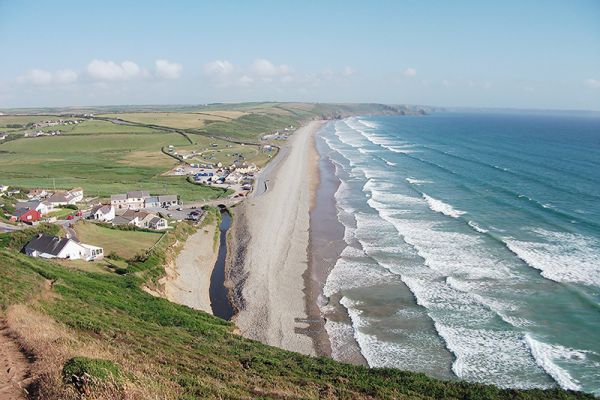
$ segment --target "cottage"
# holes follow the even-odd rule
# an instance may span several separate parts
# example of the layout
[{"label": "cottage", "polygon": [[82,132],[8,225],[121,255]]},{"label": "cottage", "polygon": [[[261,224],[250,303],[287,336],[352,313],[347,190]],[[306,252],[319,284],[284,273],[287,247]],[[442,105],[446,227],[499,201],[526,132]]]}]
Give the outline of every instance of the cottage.
[{"label": "cottage", "polygon": [[111,195],[111,205],[118,209],[129,209],[136,210],[140,209],[144,207],[144,202],[146,198],[151,197],[147,191],[131,191],[125,194],[121,194]]},{"label": "cottage", "polygon": [[166,219],[158,217],[159,216],[155,216],[148,222],[148,226],[150,229],[159,230],[163,230],[168,228],[168,223]]},{"label": "cottage", "polygon": [[38,234],[25,245],[24,252],[28,255],[33,257],[50,258],[73,259],[82,259],[88,261],[97,260],[103,258],[104,254],[103,249],[99,247],[81,243],[69,238],[61,238],[44,234]]},{"label": "cottage", "polygon": [[4,185],[0,185],[0,193],[3,192],[7,191],[9,187],[10,186]]},{"label": "cottage", "polygon": [[92,208],[90,212],[90,219],[93,219],[104,222],[108,222],[112,221],[115,217],[115,208],[111,205],[105,205],[101,204]]},{"label": "cottage", "polygon": [[73,205],[83,200],[83,189],[79,188],[77,188],[64,192],[57,192],[50,196],[47,200],[50,203],[54,206],[67,205]]},{"label": "cottage", "polygon": [[157,196],[152,196],[147,198],[146,198],[144,202],[144,206],[145,208],[149,208],[160,207],[160,203]]},{"label": "cottage", "polygon": [[25,208],[21,208],[16,210],[14,215],[16,218],[18,220],[25,223],[32,224],[35,222],[39,221],[41,218],[41,214],[40,212],[33,209]]},{"label": "cottage", "polygon": [[41,189],[37,188],[39,189],[32,189],[27,193],[27,197],[31,199],[40,199],[45,197],[49,194],[48,193],[45,189]]},{"label": "cottage", "polygon": [[21,209],[29,209],[38,211],[42,215],[47,215],[50,211],[54,210],[54,206],[50,203],[46,201],[33,200],[31,201],[17,202],[14,208]]}]

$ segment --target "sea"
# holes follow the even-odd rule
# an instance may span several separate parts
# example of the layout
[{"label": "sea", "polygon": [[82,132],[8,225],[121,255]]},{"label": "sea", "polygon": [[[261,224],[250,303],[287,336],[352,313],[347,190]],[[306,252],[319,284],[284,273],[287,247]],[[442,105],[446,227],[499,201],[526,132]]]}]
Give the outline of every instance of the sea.
[{"label": "sea", "polygon": [[438,377],[491,384],[506,388],[563,388],[600,394],[600,115],[592,114],[536,112],[474,113],[441,112],[423,116],[384,116],[354,117],[327,123],[316,138],[320,154],[331,163],[339,185],[334,193],[338,221],[343,227],[343,249],[326,279],[320,304],[331,345],[331,356],[341,361],[356,361],[353,346],[370,367],[389,367],[422,372]]}]

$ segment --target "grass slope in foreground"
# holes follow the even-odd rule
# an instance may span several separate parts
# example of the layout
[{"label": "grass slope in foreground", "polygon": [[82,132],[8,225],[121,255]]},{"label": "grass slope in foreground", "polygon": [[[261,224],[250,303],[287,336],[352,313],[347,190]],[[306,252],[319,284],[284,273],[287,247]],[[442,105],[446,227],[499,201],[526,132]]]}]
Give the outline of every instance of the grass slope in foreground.
[{"label": "grass slope in foreground", "polygon": [[[52,262],[30,258],[15,251],[22,242],[23,231],[15,240],[0,236],[0,319],[6,319],[12,332],[27,351],[34,354],[32,397],[40,399],[76,399],[85,394],[87,398],[125,399],[270,398],[308,398],[459,399],[584,399],[592,396],[559,390],[504,390],[491,386],[454,381],[443,381],[430,378],[422,374],[390,369],[375,369],[339,363],[327,358],[314,358],[264,345],[235,334],[233,325],[210,315],[151,296],[139,288],[143,285],[155,282],[162,273],[162,266],[169,258],[169,249],[182,242],[192,229],[188,224],[180,224],[146,258],[131,264],[126,275],[86,272],[61,266]],[[77,380],[72,376],[86,376],[84,380]]]}]

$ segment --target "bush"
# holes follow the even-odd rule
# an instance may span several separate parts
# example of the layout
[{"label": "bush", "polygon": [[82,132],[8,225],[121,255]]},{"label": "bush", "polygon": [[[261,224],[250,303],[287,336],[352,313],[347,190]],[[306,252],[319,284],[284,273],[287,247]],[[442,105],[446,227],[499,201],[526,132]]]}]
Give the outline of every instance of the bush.
[{"label": "bush", "polygon": [[0,234],[0,247],[7,247],[20,252],[26,244],[37,234],[42,233],[52,236],[58,235],[60,231],[60,226],[52,224],[43,223],[33,227],[8,233]]},{"label": "bush", "polygon": [[71,204],[68,204],[60,206],[60,208],[76,210],[78,210],[78,209],[77,205]]},{"label": "bush", "polygon": [[95,359],[84,357],[73,357],[65,363],[62,370],[63,380],[67,383],[75,385],[79,390],[83,390],[86,386],[95,385],[102,382],[115,382],[120,378],[121,374],[119,368],[112,361],[101,359]]}]

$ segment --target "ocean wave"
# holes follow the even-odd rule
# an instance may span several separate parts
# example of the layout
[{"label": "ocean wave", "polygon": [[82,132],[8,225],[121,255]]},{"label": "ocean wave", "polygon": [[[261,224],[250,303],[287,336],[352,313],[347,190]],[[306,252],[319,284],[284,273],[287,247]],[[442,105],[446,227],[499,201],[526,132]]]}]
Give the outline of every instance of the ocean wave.
[{"label": "ocean wave", "polygon": [[425,199],[431,210],[435,211],[454,218],[458,218],[463,215],[467,213],[464,211],[454,209],[452,206],[440,200],[434,198],[424,193],[422,195],[424,199]]},{"label": "ocean wave", "polygon": [[512,237],[506,237],[502,238],[508,249],[530,266],[541,271],[541,275],[548,279],[558,282],[569,282],[595,286],[600,286],[600,242],[596,239],[579,234],[551,231],[543,229],[531,229],[540,239],[533,241],[518,240]]},{"label": "ocean wave", "polygon": [[489,232],[488,230],[481,228],[478,224],[473,221],[468,221],[468,225],[474,229],[476,231],[480,233],[485,233]]},{"label": "ocean wave", "polygon": [[563,389],[574,390],[581,390],[580,383],[575,379],[564,369],[555,363],[555,359],[571,359],[575,358],[582,359],[586,358],[585,353],[581,351],[566,348],[559,345],[552,345],[536,340],[527,332],[525,339],[534,358],[537,364],[549,374]]},{"label": "ocean wave", "polygon": [[398,164],[390,161],[389,161],[386,159],[382,157],[379,157],[389,166],[395,166]]},{"label": "ocean wave", "polygon": [[380,128],[379,127],[379,125],[373,122],[360,119],[359,118],[358,122],[369,128],[374,129]]},{"label": "ocean wave", "polygon": [[408,182],[408,183],[416,185],[428,184],[433,183],[432,181],[415,179],[415,178],[408,177],[404,179]]},{"label": "ocean wave", "polygon": [[[537,365],[530,352],[528,346],[520,332],[479,329],[471,329],[457,326],[453,327],[436,322],[435,327],[450,349],[455,354],[456,359],[452,367],[453,371],[458,377],[466,380],[493,384],[506,388],[549,388],[553,386],[550,382],[543,384],[540,377],[545,375],[545,371]],[[530,374],[523,374],[526,370]]]}]

